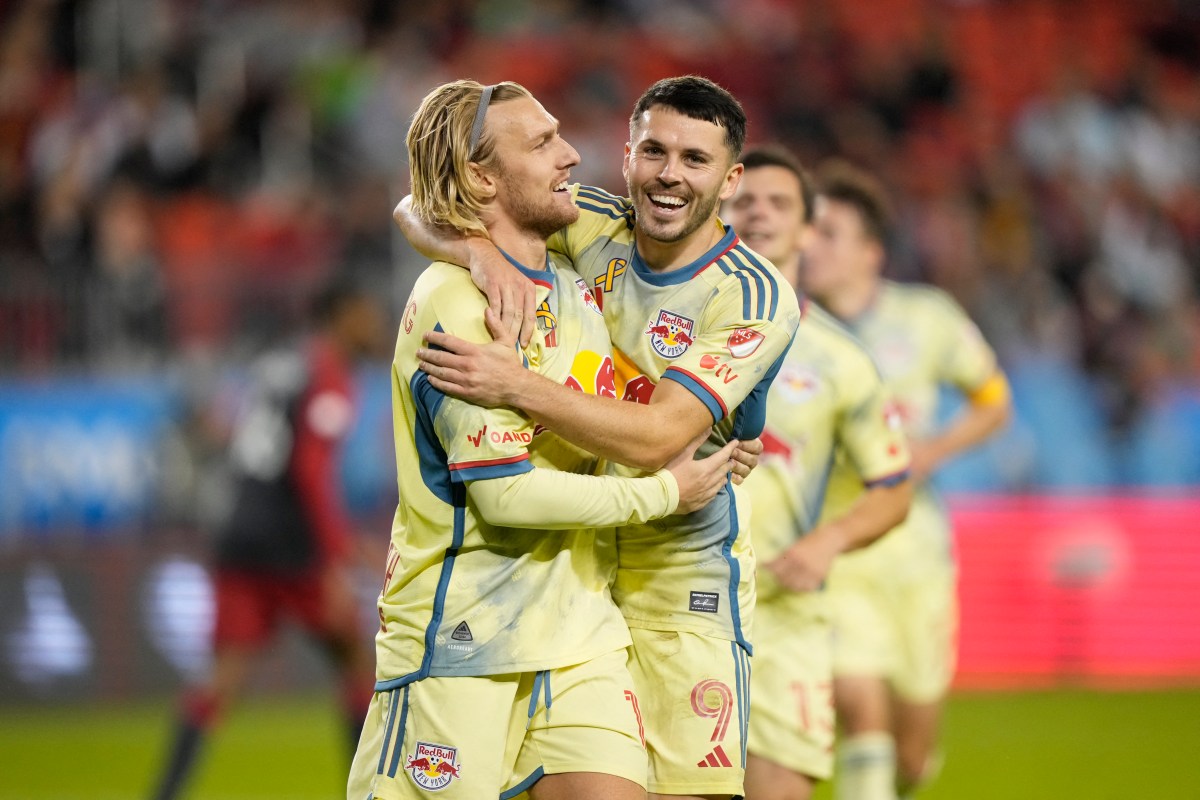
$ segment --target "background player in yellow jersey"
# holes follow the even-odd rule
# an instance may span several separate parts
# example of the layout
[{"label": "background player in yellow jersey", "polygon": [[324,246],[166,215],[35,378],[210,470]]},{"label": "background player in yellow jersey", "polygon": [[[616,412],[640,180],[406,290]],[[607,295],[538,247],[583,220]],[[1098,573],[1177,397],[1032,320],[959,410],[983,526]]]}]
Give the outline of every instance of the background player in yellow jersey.
[{"label": "background player in yellow jersey", "polygon": [[[381,628],[376,638],[377,684],[348,783],[349,799],[417,797],[506,798],[527,790],[533,798],[644,798],[646,763],[632,679],[625,666],[629,632],[608,591],[615,563],[612,527],[706,505],[726,481],[731,444],[706,461],[693,461],[688,451],[667,469],[639,479],[594,476],[599,461],[510,409],[487,410],[441,394],[417,368],[416,351],[424,331],[436,328],[478,341],[485,339],[484,301],[461,268],[435,263],[420,276],[406,305],[393,361],[393,411],[400,496],[379,605]],[[415,208],[429,220],[485,234],[536,284],[548,314],[521,357],[551,385],[571,384],[580,392],[614,394],[607,331],[586,286],[570,270],[549,263],[545,236],[578,216],[564,185],[579,156],[558,134],[557,122],[518,84],[489,86],[461,80],[435,89],[421,104],[408,133]]]},{"label": "background player in yellow jersey", "polygon": [[[867,545],[904,519],[911,497],[908,449],[881,378],[870,357],[839,323],[819,308],[808,308],[769,395],[762,461],[745,482],[754,510],[752,537],[759,569],[746,792],[747,800],[807,800],[816,782],[832,776],[834,731],[830,621],[821,587],[836,556]],[[802,247],[808,237],[815,198],[813,180],[790,153],[780,148],[762,148],[745,153],[743,179],[723,214],[741,237],[777,265],[792,286],[798,285]],[[836,457],[856,472],[866,489],[859,501],[840,515],[817,524],[828,476]]]},{"label": "background player in yellow jersey", "polygon": [[[806,250],[802,283],[808,294],[849,327],[873,355],[895,399],[911,443],[913,478],[919,483],[906,521],[872,546],[837,560],[827,585],[835,623],[835,698],[844,738],[839,751],[838,797],[860,800],[906,796],[930,776],[942,700],[953,676],[957,619],[955,572],[948,519],[925,481],[943,461],[985,440],[1004,423],[1010,412],[1008,386],[993,353],[962,309],[941,291],[928,286],[899,284],[881,279],[891,218],[881,188],[868,176],[845,165],[832,164],[821,173],[814,235]],[[839,466],[831,476],[824,515],[834,519],[862,493],[858,476]],[[936,406],[940,385],[949,385],[966,396],[965,410],[943,427],[936,428]]]},{"label": "background player in yellow jersey", "polygon": [[[550,246],[570,257],[596,295],[612,337],[619,396],[637,405],[561,391],[514,364],[507,346],[480,347],[435,334],[429,340],[446,351],[422,352],[434,386],[484,404],[518,407],[567,440],[606,457],[652,469],[684,441],[709,430],[705,454],[731,438],[756,437],[764,420],[766,392],[799,321],[797,297],[771,264],[746,247],[717,216],[719,203],[733,194],[740,177],[746,118],[735,98],[711,81],[690,76],[659,81],[640,97],[631,116],[624,163],[629,199],[589,187],[572,188],[580,219],[551,239]],[[653,524],[618,528],[618,568],[613,594],[631,628],[634,644],[629,664],[639,688],[651,766],[649,788],[652,794],[680,796],[730,796],[742,794],[749,687],[749,629],[754,602],[754,564],[749,539],[747,501],[729,485],[706,509]],[[417,247],[466,262],[486,248],[473,241],[441,242],[418,229]]]}]

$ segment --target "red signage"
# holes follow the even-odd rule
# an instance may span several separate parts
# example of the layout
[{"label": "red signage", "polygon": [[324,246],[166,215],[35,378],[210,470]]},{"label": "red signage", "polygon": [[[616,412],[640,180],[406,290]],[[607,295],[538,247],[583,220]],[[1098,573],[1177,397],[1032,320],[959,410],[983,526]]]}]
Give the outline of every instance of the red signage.
[{"label": "red signage", "polygon": [[1167,683],[1200,683],[1200,499],[1137,497],[959,497],[952,500],[960,567],[961,619],[958,686],[973,688],[1077,683],[1092,685],[1161,685]]}]

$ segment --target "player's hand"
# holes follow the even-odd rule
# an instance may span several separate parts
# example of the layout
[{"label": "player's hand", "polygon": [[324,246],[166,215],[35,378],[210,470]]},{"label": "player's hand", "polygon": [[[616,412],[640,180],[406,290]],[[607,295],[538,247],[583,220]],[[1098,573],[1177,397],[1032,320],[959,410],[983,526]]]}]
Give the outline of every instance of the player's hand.
[{"label": "player's hand", "polygon": [[532,282],[508,262],[494,246],[472,246],[469,268],[473,282],[487,297],[490,309],[500,323],[498,328],[488,327],[494,338],[519,340],[523,348],[528,344],[535,330],[536,316],[536,288]]},{"label": "player's hand", "polygon": [[795,592],[806,592],[818,590],[828,575],[830,569],[841,548],[834,537],[825,535],[818,529],[798,541],[772,561],[763,564],[764,569],[768,570],[783,587]]},{"label": "player's hand", "polygon": [[704,459],[696,460],[694,456],[697,449],[710,436],[707,429],[665,466],[674,476],[679,488],[679,503],[675,513],[689,513],[707,505],[726,483],[733,464],[732,454],[738,444],[738,440],[731,441],[718,451]]},{"label": "player's hand", "polygon": [[417,349],[418,367],[427,374],[431,385],[442,392],[481,406],[494,407],[513,404],[514,392],[526,372],[521,363],[519,354],[511,343],[496,341],[486,344],[476,344],[442,332],[430,331],[425,334],[426,347]]},{"label": "player's hand", "polygon": [[732,481],[739,486],[759,463],[759,457],[763,451],[763,444],[761,438],[756,438],[751,440],[740,441],[733,454],[734,464]]}]

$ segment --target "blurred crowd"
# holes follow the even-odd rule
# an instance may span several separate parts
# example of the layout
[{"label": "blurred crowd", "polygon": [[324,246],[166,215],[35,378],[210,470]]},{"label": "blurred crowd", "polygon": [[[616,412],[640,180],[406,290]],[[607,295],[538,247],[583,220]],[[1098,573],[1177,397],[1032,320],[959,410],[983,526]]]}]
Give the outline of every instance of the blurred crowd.
[{"label": "blurred crowd", "polygon": [[857,4],[822,0],[570,0],[311,0],[10,0],[0,3],[0,368],[11,374],[147,372],[244,359],[300,323],[304,299],[334,273],[354,273],[398,306],[422,263],[393,230],[389,211],[406,189],[404,137],[410,115],[428,88],[456,77],[523,82],[563,121],[564,134],[583,156],[575,178],[618,190],[628,110],[645,85],[662,76],[697,71],[729,87],[747,107],[751,143],[783,142],[811,165],[835,153],[877,171],[889,184],[901,220],[888,269],[897,280],[929,280],[952,292],[976,318],[1010,370],[1079,381],[1110,436],[1143,425],[1149,410],[1180,402],[1200,407],[1200,12],[1186,0],[891,0]]}]

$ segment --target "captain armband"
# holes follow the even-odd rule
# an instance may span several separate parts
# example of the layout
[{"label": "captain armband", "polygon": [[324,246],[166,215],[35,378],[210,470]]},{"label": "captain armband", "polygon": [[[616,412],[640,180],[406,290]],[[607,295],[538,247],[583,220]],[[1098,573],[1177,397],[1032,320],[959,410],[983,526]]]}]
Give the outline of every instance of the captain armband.
[{"label": "captain armband", "polygon": [[998,370],[975,390],[967,394],[967,398],[972,405],[981,406],[998,406],[1007,404],[1011,396],[1010,386],[1003,372]]}]

